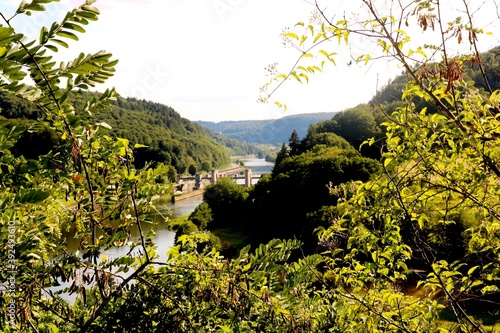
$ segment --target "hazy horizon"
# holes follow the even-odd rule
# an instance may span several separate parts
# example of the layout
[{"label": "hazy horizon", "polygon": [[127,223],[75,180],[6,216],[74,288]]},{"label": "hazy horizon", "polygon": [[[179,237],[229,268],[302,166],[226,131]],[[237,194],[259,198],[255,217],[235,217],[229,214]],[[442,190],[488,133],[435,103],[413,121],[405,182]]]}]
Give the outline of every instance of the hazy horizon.
[{"label": "hazy horizon", "polygon": [[[265,68],[276,61],[285,73],[297,59],[298,53],[292,48],[283,48],[281,34],[286,27],[294,27],[295,23],[308,20],[314,7],[304,0],[213,0],[201,2],[193,0],[120,0],[107,0],[94,3],[101,12],[99,20],[86,26],[86,33],[78,34],[79,42],[71,41],[69,50],[62,49],[54,56],[58,61],[74,59],[80,52],[93,53],[103,50],[111,52],[119,61],[116,74],[105,85],[97,87],[99,91],[113,86],[122,95],[169,105],[186,119],[209,121],[275,119],[294,114],[341,111],[369,101],[378,89],[401,72],[401,68],[388,61],[373,62],[367,66],[354,64],[352,57],[359,53],[372,51],[365,41],[354,39],[348,48],[332,45],[339,49],[335,59],[338,66],[325,66],[324,73],[315,74],[307,85],[289,81],[274,95],[275,99],[287,105],[288,109],[284,112],[272,103],[267,104],[257,103],[260,88],[268,79]],[[72,8],[81,4],[85,0],[69,0],[47,4],[46,12],[34,12],[28,21],[18,16],[11,21],[12,27],[37,39],[41,28],[61,19]],[[20,0],[5,0],[0,5],[0,11],[9,16],[14,15]],[[340,0],[335,5],[346,14],[359,10],[356,1]],[[481,52],[500,44],[497,37],[483,35],[481,41]],[[490,28],[496,27],[496,21],[484,20],[480,22]]]}]

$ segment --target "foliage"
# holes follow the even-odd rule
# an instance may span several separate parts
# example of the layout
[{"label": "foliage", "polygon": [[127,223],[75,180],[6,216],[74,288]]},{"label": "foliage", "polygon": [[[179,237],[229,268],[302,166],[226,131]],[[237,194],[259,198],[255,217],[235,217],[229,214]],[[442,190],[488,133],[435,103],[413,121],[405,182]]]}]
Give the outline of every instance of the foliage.
[{"label": "foliage", "polygon": [[275,165],[270,179],[262,179],[256,184],[251,196],[253,204],[253,211],[260,212],[255,219],[254,223],[266,229],[269,235],[279,235],[301,239],[305,244],[306,253],[316,248],[317,240],[313,235],[313,230],[326,222],[319,220],[307,222],[307,214],[311,213],[326,205],[335,205],[337,198],[329,193],[329,187],[356,180],[366,181],[371,177],[379,173],[380,167],[378,162],[368,158],[362,157],[360,153],[352,149],[343,150],[336,147],[327,147],[319,145],[298,155],[285,158],[279,165]]},{"label": "foliage", "polygon": [[[224,141],[212,139],[205,133],[205,129],[190,121],[181,117],[175,110],[162,104],[129,98],[116,97],[116,100],[112,101],[107,109],[91,115],[87,111],[80,116],[85,123],[100,122],[110,126],[109,135],[126,138],[133,144],[139,145],[134,148],[134,165],[140,168],[151,162],[153,166],[160,163],[174,166],[180,174],[186,171],[191,164],[201,169],[203,162],[211,163],[209,170],[213,167],[218,168],[229,164],[229,154],[226,148],[220,146]],[[12,95],[2,94],[0,98],[0,102],[4,106],[4,110],[1,114],[8,118],[22,118],[31,119],[39,113],[33,110],[34,104]],[[54,133],[47,130],[45,135],[41,131],[26,133],[22,136],[15,152],[31,158],[35,149],[24,144],[27,141],[34,139],[41,147],[57,145],[57,138]],[[68,95],[68,100],[76,111],[85,109],[85,100],[97,100],[101,97],[99,93],[92,93],[79,90]],[[239,145],[237,141],[231,144],[232,150]],[[33,122],[26,121],[28,128]],[[41,152],[47,150],[42,148]]]},{"label": "foliage", "polygon": [[299,136],[296,130],[293,130],[289,138],[289,146],[290,152],[289,150],[289,155],[292,156],[298,155],[301,149],[301,145],[300,141]]},{"label": "foliage", "polygon": [[275,163],[277,159],[277,153],[275,152],[270,152],[266,153],[266,154],[264,158],[266,162],[270,162]]},{"label": "foliage", "polygon": [[[485,332],[485,326],[477,319],[489,311],[498,311],[499,270],[497,258],[500,244],[497,231],[500,224],[498,212],[499,151],[498,118],[499,93],[496,89],[496,59],[492,61],[493,67],[485,64],[477,46],[477,40],[484,31],[475,25],[475,15],[488,5],[463,2],[459,11],[445,15],[457,18],[447,22],[444,15],[445,5],[434,1],[411,1],[386,7],[369,0],[361,0],[365,13],[357,14],[351,22],[344,16],[335,20],[335,15],[316,1],[316,12],[309,25],[300,21],[293,31],[284,31],[284,40],[300,50],[299,61],[290,71],[279,73],[275,68],[273,80],[264,86],[262,100],[268,100],[277,88],[290,78],[307,83],[310,75],[321,71],[326,62],[335,64],[335,50],[361,36],[368,42],[373,41],[374,53],[351,54],[359,64],[370,63],[373,59],[390,57],[404,67],[405,75],[397,81],[402,93],[386,89],[375,99],[383,103],[374,105],[388,119],[383,123],[386,133],[383,159],[384,175],[366,182],[333,187],[333,193],[340,199],[337,207],[330,211],[331,226],[319,229],[322,245],[329,248],[329,277],[335,281],[331,292],[346,293],[345,298],[354,300],[376,317],[381,318],[388,326],[374,326],[361,315],[352,324],[362,321],[368,331],[439,331],[435,326],[441,309],[450,310],[454,324],[440,327],[440,332]],[[420,299],[407,303],[404,296],[391,288],[403,281],[405,286],[419,287]],[[403,29],[407,26],[419,27],[425,35],[426,44],[417,45]],[[457,44],[466,43],[472,52],[468,55],[453,54],[449,51]],[[472,66],[480,89],[474,87],[464,73],[471,73]],[[372,307],[390,299],[398,301],[379,308]],[[391,100],[391,96],[400,97],[400,101]],[[373,145],[376,139],[369,139],[368,144]],[[418,274],[412,274],[412,269],[418,269]]]},{"label": "foliage", "polygon": [[[112,331],[117,327],[126,327],[128,332],[283,332],[295,329],[320,331],[323,313],[328,310],[319,295],[309,294],[307,286],[310,285],[312,275],[307,265],[316,265],[317,258],[291,265],[285,263],[291,252],[301,244],[296,241],[272,241],[250,253],[249,246],[242,250],[237,258],[230,260],[221,258],[218,252],[206,249],[198,251],[199,243],[208,241],[208,233],[199,233],[192,237],[181,236],[178,245],[169,254],[171,260],[175,260],[176,265],[163,265],[141,283],[130,288],[130,298],[122,299],[107,311],[101,323],[102,328],[92,330]],[[178,279],[182,277],[183,283]],[[273,263],[268,262],[272,258]]]},{"label": "foliage", "polygon": [[217,123],[205,121],[196,121],[200,125],[206,127],[225,136],[249,143],[264,144],[270,144],[277,145],[287,141],[292,130],[296,129],[299,136],[305,135],[309,126],[320,121],[330,119],[334,116],[335,112],[325,112],[323,113],[306,113],[295,115],[285,115],[280,119],[235,121],[222,121]]},{"label": "foliage", "polygon": [[224,227],[232,224],[236,224],[242,218],[241,214],[244,210],[246,204],[246,200],[248,196],[248,190],[242,186],[237,184],[230,177],[225,177],[217,180],[216,184],[211,184],[207,186],[203,195],[203,201],[207,203],[213,215],[214,219],[212,223],[212,228],[220,227]]},{"label": "foliage", "polygon": [[[297,41],[299,50],[308,39],[312,44],[298,59],[312,59],[310,51],[336,42],[347,43],[355,33],[374,38],[384,57],[390,56],[402,64],[410,78],[402,95],[401,105],[387,115],[385,146],[382,158],[383,174],[375,172],[379,165],[355,150],[317,145],[295,156],[284,156],[271,175],[264,177],[250,193],[227,178],[207,189],[205,199],[215,217],[224,216],[223,224],[247,223],[256,234],[276,223],[282,231],[299,234],[291,219],[303,209],[318,228],[317,218],[329,220],[317,229],[323,253],[304,257],[301,241],[272,239],[252,249],[246,246],[233,259],[222,256],[208,231],[195,232],[180,236],[165,262],[158,262],[152,233],[144,233],[153,197],[163,190],[155,182],[164,170],[133,168],[133,147],[128,139],[109,135],[107,124],[87,115],[97,114],[118,96],[112,88],[76,107],[70,101],[70,92],[88,89],[112,76],[116,62],[109,53],[83,54],[62,65],[51,58],[100,14],[90,0],[66,15],[62,21],[40,30],[40,40],[31,41],[12,27],[17,16],[45,9],[53,0],[23,2],[11,19],[2,14],[5,26],[0,26],[0,90],[32,101],[39,111],[29,130],[35,132],[49,129],[61,140],[44,155],[28,160],[13,153],[13,148],[26,130],[23,122],[0,121],[0,241],[6,250],[0,253],[0,279],[8,291],[0,293],[0,324],[4,332],[449,332],[486,332],[483,315],[498,309],[500,226],[498,209],[499,187],[499,91],[474,88],[460,77],[461,69],[469,64],[482,67],[478,51],[468,57],[451,57],[445,44],[410,49],[408,36],[401,29],[407,20],[427,31],[434,26],[444,44],[467,33],[472,50],[481,31],[475,28],[468,2],[463,4],[467,23],[457,20],[444,27],[439,2],[419,1],[401,7],[400,19],[381,16],[387,8],[362,0],[368,18],[356,12],[356,22],[336,21],[317,4],[318,13],[304,36],[288,30],[283,36]],[[323,190],[330,179],[332,196],[322,192],[330,207],[302,207],[304,197]],[[277,74],[277,81],[291,77],[303,81],[323,65],[299,65],[286,75]],[[69,231],[81,240],[78,254],[68,251],[61,232]],[[102,251],[123,247],[126,254],[107,258]],[[327,61],[334,62],[334,51],[324,48],[317,53]],[[435,106],[433,112],[416,106],[415,98]],[[441,54],[441,60],[428,58],[423,49]],[[378,55],[361,54],[359,61],[368,63]],[[440,319],[444,309],[452,322],[443,325]],[[256,212],[258,219],[241,216],[244,211]],[[71,293],[75,300],[69,303],[62,293]],[[268,198],[297,200],[271,203]],[[260,219],[265,212],[275,213],[270,219]],[[131,237],[133,227],[139,231],[139,237]],[[489,76],[481,67],[486,82]],[[62,284],[62,292],[53,288]],[[454,256],[448,252],[462,250]]]},{"label": "foliage", "polygon": [[289,157],[289,150],[285,143],[283,143],[280,150],[278,151],[273,169],[273,170],[279,167],[285,158]]},{"label": "foliage", "polygon": [[371,150],[367,145],[362,147],[362,143],[372,138],[378,143],[382,137],[382,131],[375,118],[374,113],[368,105],[364,104],[361,104],[353,108],[337,113],[333,118],[334,123],[333,132],[347,140],[351,145],[362,152],[364,156],[376,158],[380,158],[380,143],[377,146],[373,145]]},{"label": "foliage", "polygon": [[207,202],[203,202],[195,208],[195,210],[190,214],[189,219],[191,221],[200,229],[206,229],[209,223],[212,222],[213,218],[211,209]]},{"label": "foliage", "polygon": [[202,163],[201,170],[206,172],[210,172],[212,169],[211,163],[207,161],[205,161]]},{"label": "foliage", "polygon": [[[352,148],[344,150],[336,147],[316,146],[312,149],[290,157],[285,143],[280,154],[285,154],[281,159],[277,159],[271,175],[262,175],[259,181],[249,192],[229,178],[220,179],[216,184],[208,186],[204,195],[204,203],[197,208],[190,219],[203,229],[205,225],[207,229],[216,232],[219,227],[230,227],[236,232],[243,232],[248,236],[253,246],[277,237],[295,238],[304,242],[303,251],[308,254],[317,248],[317,239],[314,234],[314,229],[328,223],[323,220],[310,220],[307,215],[326,205],[334,205],[337,198],[329,194],[329,187],[354,180],[367,180],[381,170],[377,161],[364,157]],[[201,214],[200,222],[195,222]]]}]

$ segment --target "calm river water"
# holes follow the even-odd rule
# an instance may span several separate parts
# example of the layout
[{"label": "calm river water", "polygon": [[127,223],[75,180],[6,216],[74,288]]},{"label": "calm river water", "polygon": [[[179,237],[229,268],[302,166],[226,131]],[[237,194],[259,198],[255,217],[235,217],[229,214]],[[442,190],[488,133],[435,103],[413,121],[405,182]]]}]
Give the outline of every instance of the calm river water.
[{"label": "calm river water", "polygon": [[[169,200],[163,199],[159,199],[156,203],[160,213],[171,218],[175,218],[190,214],[198,205],[202,203],[202,196],[201,196],[186,199],[172,204]],[[153,227],[156,233],[154,240],[158,247],[158,253],[160,256],[160,260],[166,260],[166,254],[171,246],[174,244],[175,237],[175,233],[167,229],[166,223],[159,223]],[[251,169],[254,177],[259,176],[264,173],[270,173],[274,164],[266,161],[264,159],[250,158],[242,159],[246,168]],[[118,249],[112,249],[105,252],[104,254],[110,257],[118,256],[127,253],[128,249],[125,247]],[[79,244],[79,240],[75,239],[68,235],[67,239],[68,245],[68,249],[73,252],[77,251]],[[145,234],[149,230],[147,224],[143,226]],[[253,183],[257,183],[258,179],[253,179]]]},{"label": "calm river water", "polygon": [[[190,214],[198,205],[202,203],[202,195],[187,199],[172,204],[169,200],[160,199],[156,202],[156,206],[159,212],[163,215],[171,218],[175,218]],[[175,241],[175,233],[167,229],[166,223],[158,223],[153,227],[156,234],[153,240],[157,245],[157,252],[159,256],[158,261],[166,262],[167,258],[167,253]],[[252,169],[252,173],[254,177],[259,176],[264,173],[270,173],[274,164],[267,162],[263,159],[252,158],[242,159],[247,169]],[[126,246],[107,250],[101,253],[111,259],[127,254],[130,249]],[[78,249],[80,241],[78,239],[74,239],[71,235],[67,235],[66,239],[68,244],[68,251],[75,253]],[[59,287],[50,288],[54,291],[59,290],[69,285],[69,283],[64,283]],[[74,301],[74,296],[64,295],[63,297],[71,301]],[[143,225],[145,235],[150,229],[147,224]],[[137,230],[133,230],[133,236],[139,237]],[[259,179],[253,179],[254,185]]]}]

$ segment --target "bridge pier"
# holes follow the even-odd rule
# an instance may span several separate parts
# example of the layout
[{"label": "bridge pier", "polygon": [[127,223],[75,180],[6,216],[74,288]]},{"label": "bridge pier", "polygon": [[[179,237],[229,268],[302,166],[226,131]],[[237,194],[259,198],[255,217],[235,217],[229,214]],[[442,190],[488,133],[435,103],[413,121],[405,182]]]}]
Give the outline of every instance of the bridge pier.
[{"label": "bridge pier", "polygon": [[212,169],[211,178],[211,184],[215,184],[217,180],[217,177],[219,173],[219,171],[214,169],[213,171]]},{"label": "bridge pier", "polygon": [[252,185],[252,170],[250,169],[246,169],[245,172],[245,178],[244,176],[245,182],[245,186],[246,188],[250,188]]}]

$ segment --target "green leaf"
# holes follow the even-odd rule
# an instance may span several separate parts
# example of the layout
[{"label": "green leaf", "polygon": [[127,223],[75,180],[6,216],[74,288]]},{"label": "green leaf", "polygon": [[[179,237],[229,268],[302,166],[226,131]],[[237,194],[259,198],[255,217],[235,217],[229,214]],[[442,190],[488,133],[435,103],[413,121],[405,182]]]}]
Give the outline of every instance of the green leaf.
[{"label": "green leaf", "polygon": [[31,191],[21,196],[18,200],[19,203],[24,204],[37,204],[42,202],[47,199],[50,195],[50,194],[51,193],[40,190],[31,190]]},{"label": "green leaf", "polygon": [[64,31],[59,31],[55,34],[58,36],[65,38],[68,38],[77,41],[79,40],[77,36],[74,34],[70,32]]},{"label": "green leaf", "polygon": [[70,29],[81,33],[85,33],[86,32],[84,28],[79,25],[73,23],[67,22],[68,23],[64,23],[63,28]]},{"label": "green leaf", "polygon": [[318,33],[315,37],[313,41],[315,43],[321,38],[326,39],[326,35],[324,33],[320,32],[321,33]]},{"label": "green leaf", "polygon": [[424,229],[425,224],[429,222],[429,218],[425,215],[424,214],[420,215],[420,216],[417,221],[420,229]]},{"label": "green leaf", "polygon": [[[52,39],[51,41],[56,43],[66,48],[70,47],[69,46],[67,43],[58,39]],[[48,46],[45,47],[49,48]]]},{"label": "green leaf", "polygon": [[228,333],[232,333],[233,331],[230,327],[223,325],[219,326],[219,328],[224,332]]},{"label": "green leaf", "polygon": [[50,45],[45,45],[46,48],[54,52],[58,52],[58,48],[56,46]]},{"label": "green leaf", "polygon": [[100,13],[99,9],[93,6],[87,5],[83,5],[81,8],[86,11],[96,13],[94,14],[98,14]]},{"label": "green leaf", "polygon": [[45,10],[45,6],[33,3],[25,7],[25,10],[39,11],[43,11]]},{"label": "green leaf", "polygon": [[387,168],[389,164],[393,161],[393,158],[389,157],[387,157],[384,159],[384,163],[383,163],[385,168]]}]

